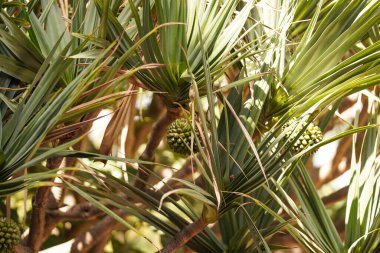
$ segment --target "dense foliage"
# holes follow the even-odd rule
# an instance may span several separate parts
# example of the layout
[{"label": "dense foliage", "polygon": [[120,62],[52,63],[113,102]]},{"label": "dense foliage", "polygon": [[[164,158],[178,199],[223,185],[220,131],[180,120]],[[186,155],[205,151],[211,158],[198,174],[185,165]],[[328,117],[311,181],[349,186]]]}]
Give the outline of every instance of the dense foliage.
[{"label": "dense foliage", "polygon": [[[295,246],[307,252],[358,253],[380,252],[380,121],[379,113],[380,55],[380,0],[119,0],[0,0],[0,185],[2,224],[20,223],[17,228],[25,231],[14,252],[199,252],[216,253],[293,251]],[[332,154],[327,176],[315,168],[318,161],[327,161]],[[11,248],[0,239],[0,250]],[[104,125],[104,132],[96,132],[99,123]]]}]

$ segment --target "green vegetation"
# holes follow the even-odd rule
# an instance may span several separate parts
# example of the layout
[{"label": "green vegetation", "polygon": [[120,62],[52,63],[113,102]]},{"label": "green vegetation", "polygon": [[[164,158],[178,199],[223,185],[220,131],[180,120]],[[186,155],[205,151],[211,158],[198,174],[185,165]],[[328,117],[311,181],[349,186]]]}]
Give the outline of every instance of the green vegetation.
[{"label": "green vegetation", "polygon": [[[1,215],[0,230],[11,223],[13,233],[0,234],[0,252],[17,252],[70,253],[83,252],[200,252],[204,253],[279,252],[296,252],[295,248],[317,253],[373,253],[380,252],[380,20],[380,0],[374,0],[49,0],[0,0],[0,179]],[[18,242],[20,232],[17,224],[25,231]]]}]

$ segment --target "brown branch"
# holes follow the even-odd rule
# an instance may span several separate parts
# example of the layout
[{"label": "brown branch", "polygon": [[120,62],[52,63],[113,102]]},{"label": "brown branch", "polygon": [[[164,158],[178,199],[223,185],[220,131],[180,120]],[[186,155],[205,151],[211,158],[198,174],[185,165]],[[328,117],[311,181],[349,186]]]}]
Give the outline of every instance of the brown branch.
[{"label": "brown branch", "polygon": [[[116,229],[120,224],[115,220],[109,216],[106,216],[100,221],[92,225],[89,229],[81,230],[81,233],[75,237],[77,238],[72,242],[70,253],[83,252],[87,252],[92,249],[92,251],[99,252],[103,246],[104,247],[103,243],[105,243],[103,239],[108,237],[114,229]],[[145,190],[152,196],[155,197],[159,200],[162,196],[162,192],[154,192],[148,189]],[[203,229],[198,232],[192,230],[200,227],[195,226],[191,226],[191,223],[185,231],[192,231],[196,234],[202,231]],[[120,216],[124,216],[127,214],[120,210],[116,212]],[[131,197],[127,197],[131,201],[136,201]],[[200,182],[200,180],[196,180],[196,184]],[[190,239],[183,238],[187,241],[185,243]],[[184,175],[188,175],[185,172]]]},{"label": "brown branch", "polygon": [[[46,241],[49,236],[50,236],[51,232],[61,220],[56,217],[54,217],[50,215],[46,212],[45,217],[45,225],[42,237],[42,242]],[[52,210],[56,210],[63,205],[63,201],[65,194],[66,196],[67,188],[61,189],[60,196],[59,195],[55,202],[50,201],[47,210],[51,211]],[[72,167],[75,166],[76,160],[76,158],[68,157],[70,158],[65,158],[64,162],[64,166],[68,167]],[[82,142],[80,142],[75,145],[74,144],[74,149],[78,150],[82,144]],[[52,191],[49,191],[49,196],[53,196],[53,199],[56,199],[53,195]],[[69,171],[64,173],[68,174],[72,174],[73,172],[71,171]]]},{"label": "brown branch", "polygon": [[[70,136],[70,138],[65,140],[66,142],[74,139],[79,137],[84,134],[90,130],[94,122],[95,121],[103,117],[98,117],[98,116],[101,111],[101,109],[97,109],[85,115],[81,121],[75,124],[77,126],[77,130]],[[63,205],[63,201],[66,194],[67,190],[66,188],[63,188],[61,193],[55,206],[49,206],[50,210],[51,209],[55,208],[56,209],[62,206]],[[75,157],[66,157],[63,161],[63,166],[66,167],[75,167],[77,160]],[[85,143],[86,139],[82,139],[82,140],[75,144],[72,148],[75,150],[83,150],[84,148]],[[69,172],[64,172],[70,175],[74,173],[73,171],[67,171]],[[86,124],[81,124],[81,123],[85,123]]]},{"label": "brown branch", "polygon": [[334,179],[346,171],[346,169],[339,169],[339,164],[345,156],[346,158],[349,152],[351,154],[352,140],[351,136],[349,136],[340,141],[338,145],[336,154],[333,159],[331,167],[328,174],[324,177],[320,177],[319,170],[315,170],[317,181],[315,182],[316,188],[318,188]]},{"label": "brown branch", "polygon": [[31,214],[30,231],[28,237],[28,241],[27,245],[35,252],[38,252],[42,244],[43,234],[44,229],[45,225],[45,210],[47,205],[49,192],[50,192],[50,187],[40,187],[37,191],[33,201],[33,205]]},{"label": "brown branch", "polygon": [[326,207],[330,206],[335,203],[346,198],[347,196],[348,190],[348,186],[347,186],[329,195],[322,198],[322,200],[324,204]]},{"label": "brown branch", "polygon": [[[105,217],[104,219],[90,227],[91,228],[77,237],[73,244],[71,248],[71,252],[83,252],[87,251],[93,247],[95,247],[95,251],[100,249],[102,247],[102,243],[97,239],[92,240],[88,241],[86,237],[89,233],[95,235],[96,238],[103,239],[108,237],[112,231],[118,224],[115,220],[109,217]],[[58,211],[51,212],[52,216],[50,214],[47,218],[51,221],[49,223],[54,225],[61,220],[53,216],[58,214]],[[161,110],[162,106],[157,106],[157,96],[154,96],[151,107],[149,111],[153,111],[159,109]],[[75,216],[72,212],[68,217],[61,213],[58,215],[63,215],[63,217],[70,218],[75,218]],[[152,113],[152,117],[156,117],[161,114],[156,113]],[[50,228],[46,230],[50,231],[54,227],[50,226]],[[153,101],[156,101],[155,106],[153,106]],[[158,141],[157,145],[154,149],[156,149],[160,141]],[[79,215],[78,217],[83,218],[85,217]],[[47,236],[51,233],[44,235]],[[168,115],[172,115],[170,112]],[[136,145],[130,145],[134,147]],[[150,145],[152,146],[153,141]],[[129,129],[132,131],[134,129]],[[108,229],[103,229],[106,227]],[[164,132],[165,134],[166,127]],[[130,118],[133,119],[133,117]]]},{"label": "brown branch", "polygon": [[14,250],[14,253],[33,253],[33,250],[30,248],[20,244],[19,246],[18,244]]},{"label": "brown branch", "polygon": [[[109,216],[105,216],[101,221],[94,223],[90,221],[84,223],[71,229],[67,234],[67,238],[76,238],[64,243],[47,249],[42,252],[47,253],[53,253],[57,252],[62,253],[71,253],[78,252],[85,253],[91,250],[91,249],[98,250],[104,242],[104,238],[108,238],[113,230],[117,228],[120,224],[115,220]],[[122,211],[115,211],[120,216],[124,216],[127,214]]]},{"label": "brown branch", "polygon": [[[73,244],[71,248],[71,252],[86,252],[91,249],[99,250],[102,246],[102,239],[107,238],[110,234],[119,224],[119,223],[112,218],[107,216],[100,221],[95,224],[88,230],[77,237]],[[144,153],[140,156],[146,158],[141,160],[152,161],[154,157],[154,153],[165,134],[167,126],[177,118],[180,116],[180,111],[179,107],[174,109],[168,109],[167,113],[157,122],[153,128],[151,135]],[[179,173],[187,176],[191,172],[191,168],[188,168],[191,163],[187,163],[187,167],[184,171]],[[145,181],[142,187],[145,188]],[[126,215],[123,212],[119,215]],[[150,176],[148,175],[145,180]]]},{"label": "brown branch", "polygon": [[70,253],[70,248],[72,244],[73,240],[71,240],[64,243],[48,248],[39,252],[40,253]]},{"label": "brown branch", "polygon": [[[110,217],[106,216],[100,221],[91,226],[90,228],[78,235],[73,243],[82,247],[80,248],[81,252],[85,252],[91,249],[94,249],[91,251],[99,252],[104,245],[101,244],[105,242],[101,239],[107,238],[114,229],[120,224]],[[188,160],[183,167],[183,168],[176,173],[176,176],[181,178],[188,177],[192,172],[190,159]],[[162,191],[156,192],[146,189],[145,191],[158,200],[162,197],[163,193]],[[55,211],[51,214],[70,218],[71,215],[67,216],[68,210],[65,215],[60,212]],[[97,234],[96,238],[85,236],[86,235]],[[125,215],[127,214],[119,210],[119,215]],[[131,196],[127,198],[131,201],[136,201]],[[73,245],[73,250],[70,252],[76,252],[80,249],[75,249]],[[74,210],[82,209],[79,207],[73,207],[73,211]],[[173,187],[177,186],[174,180],[174,184],[171,186]],[[165,188],[165,190],[169,190],[172,188]],[[104,230],[105,226],[108,229]]]},{"label": "brown branch", "polygon": [[86,220],[86,221],[95,219],[104,214],[103,213],[102,211],[92,204],[87,202],[85,202],[73,206],[68,210],[64,212],[59,210],[47,210],[46,213],[48,215],[52,218],[54,219],[54,218],[60,221],[65,220],[77,221],[81,221]]},{"label": "brown branch", "polygon": [[109,234],[106,235],[102,238],[101,239],[99,243],[98,243],[92,248],[91,253],[104,253],[104,248],[107,244],[111,236],[110,232]]},{"label": "brown branch", "polygon": [[[43,243],[49,236],[51,232],[59,221],[46,215],[46,209],[57,208],[61,206],[63,197],[65,193],[63,190],[59,200],[55,200],[51,191],[51,187],[40,187],[37,191],[33,201],[29,234],[25,237],[24,241],[34,252],[38,252]],[[76,133],[65,136],[58,140],[55,144],[61,144],[74,139],[81,135],[90,129],[91,124],[87,124],[78,129]],[[59,168],[62,162],[63,157],[53,157],[48,159],[47,164],[47,168],[52,169]],[[96,118],[100,111],[101,110],[97,110],[92,112],[85,116],[83,120],[87,120],[90,118]],[[80,148],[81,142],[75,145],[74,147]],[[70,161],[75,165],[75,158]]]},{"label": "brown branch", "polygon": [[[51,187],[42,187],[38,189],[34,197],[33,201],[33,205],[31,215],[30,229],[29,234],[27,238],[27,246],[31,248],[34,252],[38,252],[43,242],[43,233],[44,233],[46,209],[48,203],[50,190]],[[63,157],[55,157],[48,159],[47,166],[49,169],[58,168],[62,161]]]},{"label": "brown branch", "polygon": [[[164,116],[159,119],[154,125],[149,139],[145,149],[141,155],[139,159],[143,161],[154,162],[154,153],[166,133],[167,127],[181,115],[181,109],[177,107],[175,108],[168,108]],[[135,187],[143,190],[146,186],[146,183],[149,178],[150,174],[154,167],[153,165],[146,165],[144,166],[140,165],[135,182]]]},{"label": "brown branch", "polygon": [[203,231],[207,226],[208,224],[206,220],[202,218],[201,218],[188,225],[182,230],[174,236],[164,248],[157,252],[158,253],[170,253],[175,252],[175,251],[183,246],[196,235]]},{"label": "brown branch", "polygon": [[[352,137],[350,136],[345,138],[340,142],[338,146],[336,155],[334,156],[330,170],[327,176],[323,178],[318,177],[316,184],[315,182],[317,188],[319,188],[324,184],[328,183],[342,174],[349,168],[351,160],[352,146]],[[368,116],[367,110],[364,109],[368,106],[368,101],[366,98],[363,102],[363,110],[361,111],[359,121],[359,126],[367,124],[369,114]],[[347,157],[347,164],[345,168],[339,170],[339,165],[343,158]],[[358,133],[357,144],[363,139],[363,133]]]},{"label": "brown branch", "polygon": [[[82,234],[86,232],[93,226],[99,222],[99,220],[91,220],[77,224],[71,224],[73,225],[70,229],[66,231],[65,236],[65,238],[70,239],[74,239],[71,244],[75,241],[75,239],[81,235]],[[70,247],[68,248],[71,248],[71,246],[70,244]]]},{"label": "brown branch", "polygon": [[[136,151],[140,145],[144,143],[146,141],[147,137],[151,131],[154,122],[156,122],[158,118],[162,117],[162,116],[164,112],[164,105],[161,99],[156,95],[154,95],[152,99],[152,101],[148,108],[141,113],[140,118],[145,122],[136,122],[135,126],[135,141],[134,141],[132,150]],[[145,118],[147,118],[150,120],[145,120]]]},{"label": "brown branch", "polygon": [[[112,231],[118,224],[116,220],[109,216],[107,216],[99,222],[95,224],[87,231],[76,238],[71,247],[71,253],[85,253],[89,251],[94,245],[102,241],[104,237],[109,235]],[[120,216],[124,216],[126,212],[122,211],[118,211],[117,214]]]}]

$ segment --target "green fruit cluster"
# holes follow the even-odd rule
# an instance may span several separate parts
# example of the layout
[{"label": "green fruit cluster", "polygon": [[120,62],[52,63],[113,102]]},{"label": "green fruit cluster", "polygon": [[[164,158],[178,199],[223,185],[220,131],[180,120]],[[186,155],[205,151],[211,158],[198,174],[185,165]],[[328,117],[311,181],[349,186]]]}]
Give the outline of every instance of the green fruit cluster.
[{"label": "green fruit cluster", "polygon": [[[323,135],[321,129],[317,126],[311,123],[306,127],[308,123],[295,118],[293,118],[283,126],[283,130],[287,130],[285,136],[288,140],[289,144],[293,142],[300,132],[304,130],[304,131],[300,136],[294,143],[292,147],[292,152],[298,153],[319,142],[322,141]],[[316,150],[312,151],[315,152]]]},{"label": "green fruit cluster", "polygon": [[21,233],[17,223],[12,220],[7,220],[7,218],[0,218],[0,252],[3,253],[9,253],[13,252],[15,247],[17,246],[19,242],[21,237]]},{"label": "green fruit cluster", "polygon": [[[184,155],[188,155],[191,153],[190,149],[191,145],[191,141],[192,127],[190,121],[184,118],[180,118],[173,122],[169,127],[167,134],[167,142],[170,148],[175,152]],[[197,152],[198,151],[194,140],[193,151],[193,152]],[[195,133],[198,135],[198,131],[196,129]]]}]

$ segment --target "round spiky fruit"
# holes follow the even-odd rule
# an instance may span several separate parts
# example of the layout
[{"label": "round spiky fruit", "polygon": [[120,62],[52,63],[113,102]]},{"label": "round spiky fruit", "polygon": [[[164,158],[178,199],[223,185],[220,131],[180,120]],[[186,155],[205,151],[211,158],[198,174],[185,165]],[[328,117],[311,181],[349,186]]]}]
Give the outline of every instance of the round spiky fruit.
[{"label": "round spiky fruit", "polygon": [[[285,136],[288,140],[289,144],[293,142],[300,132],[304,130],[304,131],[294,143],[292,147],[292,152],[298,153],[319,142],[322,141],[323,135],[321,129],[317,126],[312,123],[308,124],[307,122],[294,118],[293,118],[283,126],[283,130],[287,130]],[[308,154],[315,152],[315,150]]]},{"label": "round spiky fruit", "polygon": [[3,253],[10,253],[14,251],[14,249],[18,244],[20,240],[21,234],[19,227],[15,221],[11,220],[7,220],[7,218],[0,218],[0,252]]},{"label": "round spiky fruit", "polygon": [[[189,121],[190,120],[188,120],[184,118],[180,118],[173,122],[169,127],[167,134],[167,141],[169,146],[174,152],[185,155],[189,155],[191,153],[190,151],[191,143],[192,127]],[[193,152],[197,152],[197,146],[193,144]],[[198,135],[198,131],[196,129],[195,133]]]}]

